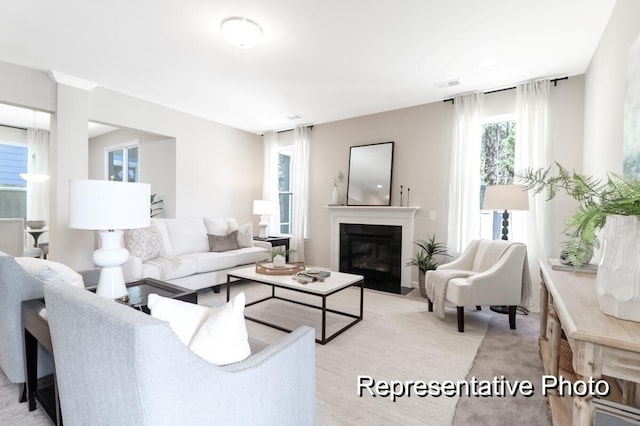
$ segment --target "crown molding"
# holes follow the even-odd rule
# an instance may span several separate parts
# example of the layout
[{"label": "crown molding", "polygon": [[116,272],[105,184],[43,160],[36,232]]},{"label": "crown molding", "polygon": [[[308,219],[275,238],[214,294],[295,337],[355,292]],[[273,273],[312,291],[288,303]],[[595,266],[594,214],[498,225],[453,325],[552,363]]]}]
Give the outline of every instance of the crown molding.
[{"label": "crown molding", "polygon": [[63,84],[80,89],[88,91],[94,90],[99,84],[86,80],[67,74],[62,73],[57,71],[51,70],[49,73],[51,77],[56,83]]}]

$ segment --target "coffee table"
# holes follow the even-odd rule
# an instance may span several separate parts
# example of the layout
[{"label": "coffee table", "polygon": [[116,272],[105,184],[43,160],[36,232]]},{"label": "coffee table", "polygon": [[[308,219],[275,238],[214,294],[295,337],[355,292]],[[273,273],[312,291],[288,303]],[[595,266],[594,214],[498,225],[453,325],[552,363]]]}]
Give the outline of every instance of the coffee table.
[{"label": "coffee table", "polygon": [[[321,310],[322,316],[321,339],[315,339],[317,343],[324,345],[363,319],[364,285],[364,276],[331,271],[331,275],[323,281],[317,281],[306,284],[302,284],[292,279],[292,275],[270,275],[257,273],[254,265],[229,272],[227,276],[227,301],[230,300],[231,278],[243,279],[272,286],[271,296],[246,304],[247,307],[272,299],[277,299]],[[359,315],[327,308],[327,297],[343,290],[351,286],[360,286],[360,300]],[[276,295],[276,288],[284,289],[320,297],[323,305],[318,306],[282,297]],[[348,324],[327,337],[326,317],[328,312],[354,319]],[[246,319],[286,332],[290,332],[293,330],[246,315]]]}]

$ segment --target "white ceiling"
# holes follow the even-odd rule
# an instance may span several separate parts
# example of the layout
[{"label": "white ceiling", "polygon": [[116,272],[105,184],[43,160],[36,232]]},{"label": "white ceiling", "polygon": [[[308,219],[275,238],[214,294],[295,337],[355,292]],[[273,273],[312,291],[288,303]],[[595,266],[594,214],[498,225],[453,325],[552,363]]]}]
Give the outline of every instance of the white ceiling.
[{"label": "white ceiling", "polygon": [[[442,100],[463,92],[501,88],[527,79],[584,74],[616,0],[338,0],[306,1],[284,0],[208,0],[152,1],[130,0],[68,0],[46,1],[22,0],[6,3],[0,15],[0,60],[42,70],[54,70],[94,82],[100,86],[255,133],[271,129],[286,129],[298,124],[316,124]],[[226,44],[219,29],[220,21],[230,16],[245,16],[261,24],[265,36],[260,46],[246,51]],[[459,78],[461,85],[438,90],[433,84]],[[496,64],[485,69],[478,65],[486,58],[495,58]]]}]

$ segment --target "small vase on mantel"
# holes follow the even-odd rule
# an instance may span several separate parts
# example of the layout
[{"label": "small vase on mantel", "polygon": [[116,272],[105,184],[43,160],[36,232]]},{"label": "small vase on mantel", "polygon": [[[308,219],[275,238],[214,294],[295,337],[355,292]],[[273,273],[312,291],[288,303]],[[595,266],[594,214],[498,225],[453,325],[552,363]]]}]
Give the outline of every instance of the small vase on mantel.
[{"label": "small vase on mantel", "polygon": [[339,201],[339,194],[337,186],[334,185],[333,189],[331,205],[338,205]]},{"label": "small vase on mantel", "polygon": [[602,257],[598,269],[596,279],[596,289],[601,310],[606,314],[620,319],[640,322],[640,218],[637,216],[609,215],[606,220],[603,230],[602,245]]}]

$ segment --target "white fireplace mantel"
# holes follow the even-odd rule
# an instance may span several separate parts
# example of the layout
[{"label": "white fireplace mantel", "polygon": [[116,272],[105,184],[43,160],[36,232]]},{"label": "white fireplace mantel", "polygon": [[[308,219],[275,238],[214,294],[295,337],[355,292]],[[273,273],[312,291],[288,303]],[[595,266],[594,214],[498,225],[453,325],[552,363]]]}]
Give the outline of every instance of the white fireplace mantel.
[{"label": "white fireplace mantel", "polygon": [[415,215],[421,207],[368,206],[327,206],[330,212],[331,222],[331,269],[339,271],[340,239],[340,223],[355,224],[402,226],[402,251],[403,267],[401,273],[401,285],[404,287],[412,287],[411,276],[411,268],[404,268],[404,262],[413,256],[414,223]]}]

